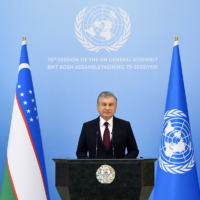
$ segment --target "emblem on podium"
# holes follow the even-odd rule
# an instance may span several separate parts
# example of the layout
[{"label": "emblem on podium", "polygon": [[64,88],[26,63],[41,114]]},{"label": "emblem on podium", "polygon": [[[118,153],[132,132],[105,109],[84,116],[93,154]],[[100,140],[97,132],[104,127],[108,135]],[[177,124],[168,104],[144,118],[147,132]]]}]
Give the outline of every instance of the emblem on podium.
[{"label": "emblem on podium", "polygon": [[115,170],[110,166],[105,164],[103,165],[97,169],[96,176],[97,179],[100,183],[105,184],[109,184],[113,182],[115,178]]}]

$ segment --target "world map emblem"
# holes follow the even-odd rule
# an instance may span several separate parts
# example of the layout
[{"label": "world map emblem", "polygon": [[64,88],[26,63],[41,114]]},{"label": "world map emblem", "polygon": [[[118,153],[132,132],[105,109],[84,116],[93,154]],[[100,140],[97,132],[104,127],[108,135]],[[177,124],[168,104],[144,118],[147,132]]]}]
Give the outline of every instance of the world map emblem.
[{"label": "world map emblem", "polygon": [[105,184],[109,184],[113,182],[115,178],[115,170],[110,166],[105,164],[103,165],[97,169],[96,176],[97,179],[100,183]]},{"label": "world map emblem", "polygon": [[123,46],[128,39],[131,32],[131,24],[129,16],[126,11],[120,8],[116,9],[110,6],[104,5],[99,5],[94,7],[89,10],[86,8],[80,11],[76,17],[75,28],[75,33],[79,41],[87,50],[92,51],[98,52],[99,50],[104,49],[109,52],[112,51],[116,51]]},{"label": "world map emblem", "polygon": [[167,172],[174,174],[181,174],[185,173],[189,171],[194,167],[195,161],[191,134],[189,122],[189,121],[188,117],[180,110],[174,109],[166,112],[164,116],[163,129],[161,141],[161,145],[159,153],[159,164],[160,168]]}]

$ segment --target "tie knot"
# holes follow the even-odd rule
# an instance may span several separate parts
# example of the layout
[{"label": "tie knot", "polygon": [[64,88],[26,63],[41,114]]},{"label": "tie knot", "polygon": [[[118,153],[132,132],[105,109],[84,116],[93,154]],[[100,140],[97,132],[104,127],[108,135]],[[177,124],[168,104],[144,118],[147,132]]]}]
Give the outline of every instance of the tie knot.
[{"label": "tie knot", "polygon": [[109,124],[110,123],[106,122],[104,123],[104,124],[107,129]]}]

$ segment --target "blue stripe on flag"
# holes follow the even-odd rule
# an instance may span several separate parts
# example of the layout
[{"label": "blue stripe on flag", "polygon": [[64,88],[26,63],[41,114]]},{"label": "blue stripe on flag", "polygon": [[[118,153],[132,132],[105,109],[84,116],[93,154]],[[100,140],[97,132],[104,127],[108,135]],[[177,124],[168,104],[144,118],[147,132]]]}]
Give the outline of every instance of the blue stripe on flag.
[{"label": "blue stripe on flag", "polygon": [[29,62],[27,50],[27,45],[25,44],[26,45],[22,45],[21,52],[20,60],[19,64],[25,63],[29,64]]}]

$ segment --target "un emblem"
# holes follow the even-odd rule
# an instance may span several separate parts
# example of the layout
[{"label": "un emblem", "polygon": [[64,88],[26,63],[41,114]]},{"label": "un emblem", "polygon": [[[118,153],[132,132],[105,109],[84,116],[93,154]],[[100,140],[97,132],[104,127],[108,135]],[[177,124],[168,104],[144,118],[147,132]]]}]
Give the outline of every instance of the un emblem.
[{"label": "un emblem", "polygon": [[79,13],[76,17],[75,28],[75,33],[77,38],[80,42],[87,50],[92,51],[98,52],[99,50],[104,49],[108,51],[108,52],[112,51],[116,51],[123,46],[128,39],[131,32],[131,24],[128,13],[120,8],[117,10],[109,6],[104,5],[100,5],[92,8],[86,12],[87,8],[83,9]]},{"label": "un emblem", "polygon": [[96,173],[96,177],[99,182],[103,184],[109,184],[113,182],[115,178],[115,171],[111,166],[104,164],[106,165],[101,165],[103,166],[99,167]]},{"label": "un emblem", "polygon": [[195,163],[194,153],[193,148],[191,135],[189,122],[187,117],[182,111],[175,109],[168,111],[164,114],[163,131],[161,141],[161,145],[159,153],[159,164],[160,168],[167,172],[175,174],[182,174],[192,169]]}]

